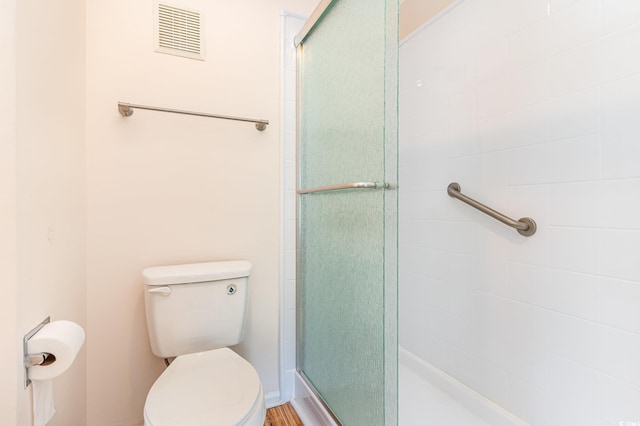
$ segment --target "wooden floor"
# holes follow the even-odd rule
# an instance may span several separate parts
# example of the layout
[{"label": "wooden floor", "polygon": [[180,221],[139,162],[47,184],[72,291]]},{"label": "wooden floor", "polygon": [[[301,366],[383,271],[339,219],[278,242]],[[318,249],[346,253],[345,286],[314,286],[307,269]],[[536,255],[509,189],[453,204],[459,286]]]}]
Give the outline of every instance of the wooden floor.
[{"label": "wooden floor", "polygon": [[292,406],[288,402],[286,404],[268,409],[267,412],[265,421],[264,426],[304,426],[300,420]]}]

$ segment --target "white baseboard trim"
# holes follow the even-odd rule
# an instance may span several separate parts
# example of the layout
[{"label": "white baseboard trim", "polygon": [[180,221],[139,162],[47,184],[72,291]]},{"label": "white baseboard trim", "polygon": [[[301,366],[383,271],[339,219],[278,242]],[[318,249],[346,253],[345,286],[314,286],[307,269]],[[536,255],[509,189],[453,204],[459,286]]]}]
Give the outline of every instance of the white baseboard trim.
[{"label": "white baseboard trim", "polygon": [[338,426],[331,415],[326,411],[322,402],[318,399],[299,374],[295,372],[294,395],[290,402],[304,425],[315,426]]},{"label": "white baseboard trim", "polygon": [[470,411],[487,423],[493,426],[528,426],[529,424],[506,410],[502,407],[455,379],[451,376],[429,363],[403,348],[399,346],[399,363],[411,369],[414,373],[428,381],[432,385],[450,396]]},{"label": "white baseboard trim", "polygon": [[270,392],[265,394],[265,404],[267,409],[284,404],[287,401],[282,401],[280,395],[280,393],[276,391],[272,392]]}]

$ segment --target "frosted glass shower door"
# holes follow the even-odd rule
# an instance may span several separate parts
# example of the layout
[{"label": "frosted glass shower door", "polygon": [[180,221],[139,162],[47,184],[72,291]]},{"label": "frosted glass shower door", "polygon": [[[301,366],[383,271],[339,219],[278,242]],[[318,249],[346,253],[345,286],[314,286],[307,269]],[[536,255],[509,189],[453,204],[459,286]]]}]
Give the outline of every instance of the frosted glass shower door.
[{"label": "frosted glass shower door", "polygon": [[316,391],[340,422],[346,426],[397,425],[397,253],[396,196],[397,168],[397,3],[378,0],[334,0],[299,48],[300,143],[299,160],[299,187],[303,193],[299,194],[298,329],[298,371]]}]

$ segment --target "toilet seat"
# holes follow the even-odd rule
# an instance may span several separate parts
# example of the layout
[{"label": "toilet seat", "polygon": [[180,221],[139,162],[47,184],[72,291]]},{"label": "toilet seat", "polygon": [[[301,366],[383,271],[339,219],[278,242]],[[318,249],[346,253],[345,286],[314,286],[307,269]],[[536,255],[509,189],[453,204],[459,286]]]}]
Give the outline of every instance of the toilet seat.
[{"label": "toilet seat", "polygon": [[238,425],[249,426],[263,426],[266,411],[262,386],[256,371],[251,364],[228,348],[221,348],[177,357],[155,382],[148,393],[144,408],[145,426],[188,426],[213,425],[226,426]]}]

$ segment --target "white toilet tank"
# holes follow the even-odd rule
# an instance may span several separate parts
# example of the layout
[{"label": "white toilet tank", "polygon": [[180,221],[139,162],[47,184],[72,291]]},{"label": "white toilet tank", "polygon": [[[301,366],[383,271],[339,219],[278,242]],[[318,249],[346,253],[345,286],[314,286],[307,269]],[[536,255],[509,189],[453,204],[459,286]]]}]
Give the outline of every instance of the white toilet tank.
[{"label": "white toilet tank", "polygon": [[247,261],[224,261],[214,262],[164,266],[147,268],[142,272],[145,285],[145,304],[147,323],[152,351],[157,357],[166,358],[235,345],[242,340],[248,291],[248,279],[252,265]]}]

